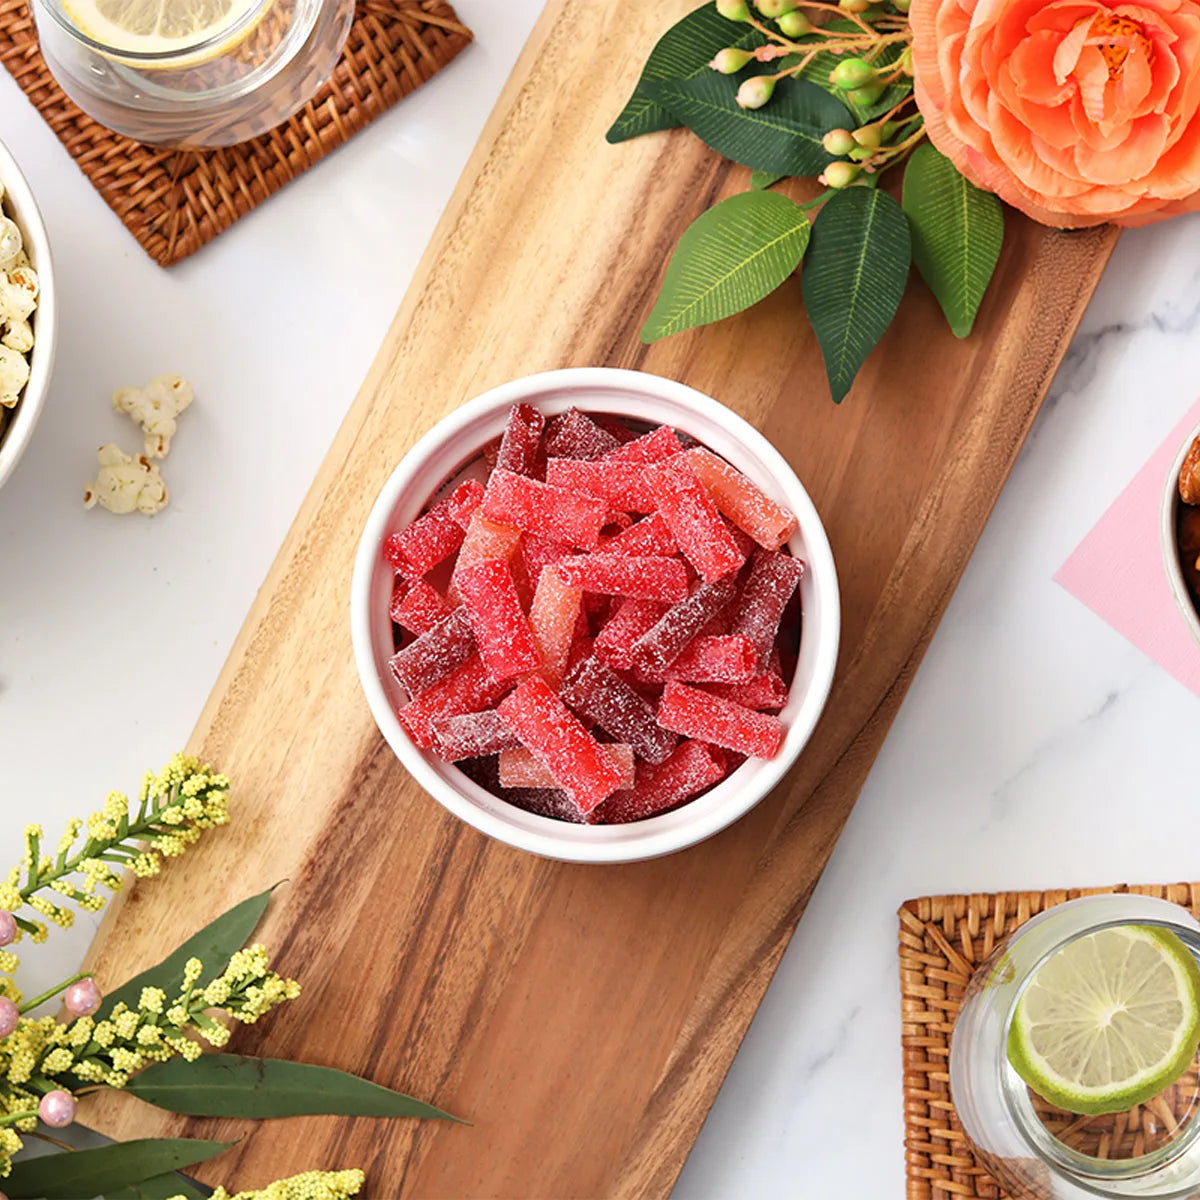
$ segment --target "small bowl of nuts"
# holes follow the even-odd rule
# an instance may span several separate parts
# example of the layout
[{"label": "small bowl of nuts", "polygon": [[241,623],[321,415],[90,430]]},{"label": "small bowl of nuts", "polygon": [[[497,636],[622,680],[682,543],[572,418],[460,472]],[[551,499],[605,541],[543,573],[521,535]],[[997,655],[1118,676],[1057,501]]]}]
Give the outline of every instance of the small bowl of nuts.
[{"label": "small bowl of nuts", "polygon": [[1174,463],[1168,481],[1162,509],[1161,540],[1167,574],[1176,602],[1196,641],[1200,644],[1200,427],[1189,436]]},{"label": "small bowl of nuts", "polygon": [[26,179],[8,149],[0,141],[0,486],[6,480],[29,443],[48,390],[55,350],[56,314],[49,240],[41,215]]}]

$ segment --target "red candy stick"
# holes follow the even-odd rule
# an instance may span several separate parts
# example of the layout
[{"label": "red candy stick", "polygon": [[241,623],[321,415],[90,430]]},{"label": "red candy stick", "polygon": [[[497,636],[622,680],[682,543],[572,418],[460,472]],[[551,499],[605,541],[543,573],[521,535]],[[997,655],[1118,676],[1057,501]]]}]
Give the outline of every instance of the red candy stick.
[{"label": "red candy stick", "polygon": [[488,520],[477,508],[471,519],[463,543],[456,560],[449,590],[450,599],[457,602],[460,598],[457,582],[459,574],[465,568],[478,562],[489,560],[504,560],[511,561],[521,543],[521,532],[516,527]]},{"label": "red candy stick", "polygon": [[556,686],[560,684],[566,670],[577,622],[581,614],[582,591],[563,582],[554,567],[548,566],[542,569],[530,609],[530,622],[543,673]]},{"label": "red candy stick", "polygon": [[[499,783],[502,788],[555,788],[558,782],[545,765],[525,748],[502,751],[499,756]],[[628,789],[634,787],[634,753],[628,745],[602,744],[601,749],[611,760],[621,775],[621,789]]]},{"label": "red candy stick", "polygon": [[619,742],[630,745],[639,758],[652,763],[660,763],[669,757],[677,742],[676,736],[658,726],[653,708],[639,693],[595,658],[590,658],[574,668],[565,683],[561,694],[566,703],[587,720],[594,723]]},{"label": "red candy stick", "polygon": [[730,574],[740,568],[745,559],[712,500],[693,474],[669,464],[650,473],[658,509],[686,557],[706,581],[712,581]]},{"label": "red candy stick", "polygon": [[630,649],[631,663],[652,678],[662,674],[695,638],[703,627],[730,603],[737,591],[736,580],[732,575],[713,582],[702,584],[692,595],[667,610],[651,628],[637,638]]},{"label": "red candy stick", "polygon": [[528,533],[567,543],[576,548],[590,549],[596,545],[608,511],[605,501],[599,497],[567,491],[497,468],[489,481],[480,510],[486,518],[511,524]]},{"label": "red candy stick", "polygon": [[683,563],[674,558],[629,557],[618,554],[595,553],[566,559],[558,563],[554,569],[565,584],[590,592],[672,603],[685,598],[688,593],[688,574]]},{"label": "red candy stick", "polygon": [[397,715],[416,745],[423,749],[430,749],[434,739],[433,723],[439,718],[481,710],[492,706],[505,687],[491,678],[479,656],[474,656],[459,667],[449,676],[400,709]]},{"label": "red candy stick", "polygon": [[522,608],[510,567],[505,560],[493,559],[475,563],[456,572],[456,582],[485,666],[495,680],[504,681],[538,668],[540,660],[529,621]]},{"label": "red candy stick", "polygon": [[514,806],[543,817],[576,824],[590,824],[590,818],[584,814],[565,792],[556,788],[514,788],[499,792],[503,799]]},{"label": "red candy stick", "polygon": [[743,637],[726,635],[722,636],[698,636],[663,673],[663,679],[687,682],[726,683],[747,683],[759,673],[759,655],[755,647]]},{"label": "red candy stick", "polygon": [[776,551],[794,534],[798,526],[797,518],[785,507],[773,501],[745,476],[706,448],[696,447],[684,452],[687,465],[706,489],[721,512],[762,546]]},{"label": "red candy stick", "polygon": [[709,689],[713,694],[735,702],[751,709],[762,711],[779,710],[786,705],[790,691],[781,675],[773,671],[769,671],[745,683],[712,685]]},{"label": "red candy stick", "polygon": [[498,754],[502,751],[516,748],[521,744],[499,713],[493,709],[481,712],[461,714],[437,719],[432,723],[435,753],[445,761],[455,761]]},{"label": "red candy stick", "polygon": [[552,565],[571,554],[573,549],[564,543],[532,535],[522,535],[520,545],[521,556],[528,579],[532,581],[538,581],[545,566]]},{"label": "red candy stick", "polygon": [[700,739],[747,755],[765,759],[773,758],[778,751],[784,736],[783,724],[777,718],[751,709],[685,684],[671,682],[666,685],[657,715],[662,726],[686,737]]},{"label": "red candy stick", "polygon": [[476,652],[475,640],[466,612],[460,608],[427,632],[418,637],[389,660],[389,665],[395,677],[413,697],[420,695],[449,675]]},{"label": "red candy stick", "polygon": [[463,530],[451,517],[451,499],[447,498],[434,506],[426,513],[398,532],[388,535],[384,543],[384,557],[395,569],[408,578],[419,578],[458,550],[463,541]]},{"label": "red candy stick", "polygon": [[607,459],[595,461],[581,461],[553,458],[547,461],[546,480],[548,484],[568,490],[584,492],[604,498],[612,508],[629,512],[650,513],[657,507],[656,493],[649,479],[649,473],[644,465]]},{"label": "red candy stick", "polygon": [[683,452],[683,447],[673,429],[667,426],[660,426],[651,432],[616,449],[605,456],[608,461],[614,461],[649,464],[663,461]]},{"label": "red candy stick", "polygon": [[661,514],[653,513],[619,533],[602,539],[598,548],[606,553],[620,553],[635,556],[668,557],[679,553],[679,547]]},{"label": "red candy stick", "polygon": [[545,443],[547,454],[552,458],[563,458],[581,460],[589,460],[598,458],[621,445],[620,441],[610,432],[602,428],[577,409],[571,408],[559,416],[551,419],[546,428]]},{"label": "red candy stick", "polygon": [[409,581],[399,575],[395,577],[389,608],[389,614],[393,623],[400,623],[398,614],[401,610],[402,603],[409,590]]},{"label": "red candy stick", "polygon": [[607,665],[619,669],[631,669],[634,665],[634,647],[638,640],[656,625],[668,610],[662,602],[630,599],[624,599],[600,631],[595,641],[594,653]]},{"label": "red candy stick", "polygon": [[417,580],[411,583],[406,593],[398,604],[393,601],[391,612],[392,620],[405,629],[417,634],[425,634],[452,613],[451,607],[435,587],[423,580]]},{"label": "red candy stick", "polygon": [[590,813],[598,804],[621,785],[621,772],[545,680],[535,674],[526,680],[499,705],[500,713],[523,743],[549,770],[558,784],[572,799],[584,814]]},{"label": "red candy stick", "polygon": [[540,412],[528,404],[519,404],[511,407],[497,454],[495,468],[523,475],[533,474],[545,420]]},{"label": "red candy stick", "polygon": [[643,763],[637,765],[635,784],[632,789],[615,793],[592,814],[592,822],[602,824],[617,824],[640,820],[677,806],[717,783],[726,773],[725,757],[718,748],[696,741],[684,741],[666,761],[658,765]]},{"label": "red candy stick", "polygon": [[761,550],[755,552],[750,574],[740,595],[729,633],[744,637],[754,645],[763,662],[775,642],[784,610],[804,574],[805,566],[802,561],[780,552]]}]

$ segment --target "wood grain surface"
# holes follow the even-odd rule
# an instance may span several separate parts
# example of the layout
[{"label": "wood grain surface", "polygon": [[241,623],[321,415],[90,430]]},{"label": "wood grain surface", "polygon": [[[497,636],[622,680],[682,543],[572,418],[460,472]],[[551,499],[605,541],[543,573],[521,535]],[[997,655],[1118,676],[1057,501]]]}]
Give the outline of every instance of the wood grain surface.
[{"label": "wood grain surface", "polygon": [[[843,406],[831,404],[795,279],[746,316],[645,349],[637,340],[671,248],[689,221],[718,198],[748,187],[748,176],[681,131],[609,148],[602,138],[656,35],[693,5],[691,0],[632,6],[609,0],[551,0],[485,132],[408,295],[245,624],[190,745],[234,777],[235,822],[132,896],[107,922],[92,959],[102,983],[153,961],[232,901],[287,878],[261,932],[284,970],[303,979],[305,997],[234,1041],[236,1049],[341,1066],[431,1100],[473,1121],[472,1127],[325,1118],[249,1124],[169,1118],[123,1095],[92,1105],[85,1119],[113,1137],[179,1133],[244,1139],[197,1175],[246,1189],[301,1168],[363,1165],[371,1198],[663,1196],[670,1190],[867,774],[1116,239],[1111,230],[1057,234],[1010,216],[1002,263],[971,340],[955,341],[923,286],[914,282],[896,325]],[[830,705],[813,741],[783,785],[750,815],[706,844],[664,860],[610,869],[549,863],[493,843],[448,816],[405,775],[377,732],[355,678],[347,616],[353,552],[375,493],[415,438],[461,401],[507,379],[555,367],[602,364],[646,370],[685,381],[736,408],[779,446],[809,488],[826,522],[839,567],[845,608],[842,655]]]}]

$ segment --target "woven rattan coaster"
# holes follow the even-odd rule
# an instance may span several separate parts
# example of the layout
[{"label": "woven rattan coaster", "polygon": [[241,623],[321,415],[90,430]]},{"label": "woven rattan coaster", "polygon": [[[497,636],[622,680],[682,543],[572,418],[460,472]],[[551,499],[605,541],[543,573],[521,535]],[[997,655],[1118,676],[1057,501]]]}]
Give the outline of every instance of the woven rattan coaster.
[{"label": "woven rattan coaster", "polygon": [[[950,1036],[962,996],[974,969],[991,954],[997,943],[1041,911],[1080,896],[1117,892],[1131,892],[1166,899],[1187,908],[1200,919],[1200,883],[1157,886],[927,897],[906,902],[900,910],[899,946],[902,1006],[903,1089],[905,1101],[907,1200],[950,1200],[953,1196],[980,1200],[1003,1200],[1007,1195],[978,1162],[958,1120],[949,1092],[949,1052]],[[1083,1118],[1067,1131],[1087,1153],[1097,1153],[1087,1139],[1140,1138],[1147,1132],[1128,1125],[1096,1129],[1097,1120]]]},{"label": "woven rattan coaster", "polygon": [[51,76],[40,53],[26,0],[0,0],[0,59],[72,155],[92,184],[153,259],[166,267],[191,254],[426,81],[470,42],[472,35],[445,0],[360,0],[342,57],[329,82],[287,123],[256,139],[224,150],[178,151],[146,146],[114,133],[87,117],[66,97]]}]

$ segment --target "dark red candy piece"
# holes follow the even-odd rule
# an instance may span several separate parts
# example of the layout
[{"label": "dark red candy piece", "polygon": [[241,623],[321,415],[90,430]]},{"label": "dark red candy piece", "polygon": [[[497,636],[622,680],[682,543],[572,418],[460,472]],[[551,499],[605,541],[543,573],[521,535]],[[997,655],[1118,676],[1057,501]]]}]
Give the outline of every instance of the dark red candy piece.
[{"label": "dark red candy piece", "polygon": [[671,682],[666,685],[658,710],[658,721],[664,727],[687,737],[709,742],[737,752],[763,759],[771,759],[777,754],[783,739],[784,729],[777,717],[758,712],[686,684]]},{"label": "dark red candy piece", "polygon": [[519,404],[511,407],[497,454],[495,468],[521,475],[531,475],[534,469],[545,420],[540,412],[528,404]]},{"label": "dark red candy piece", "polygon": [[434,752],[447,762],[492,755],[520,746],[519,740],[496,710],[487,710],[482,712],[456,715],[438,719],[433,722]]},{"label": "dark red candy piece", "polygon": [[724,609],[736,595],[737,587],[735,577],[731,575],[715,581],[702,584],[687,598],[668,609],[651,628],[636,639],[631,648],[632,665],[642,670],[651,678],[664,672],[696,637],[705,624]]},{"label": "dark red candy piece", "polygon": [[503,800],[523,810],[544,817],[576,824],[588,824],[590,820],[564,791],[556,789],[534,788],[504,789],[501,795]]},{"label": "dark red candy piece", "polygon": [[684,741],[662,764],[638,763],[634,789],[614,793],[592,815],[593,823],[616,824],[641,820],[672,808],[708,789],[726,775],[725,757],[719,748],[696,741]]},{"label": "dark red candy piece", "polygon": [[764,662],[776,640],[783,612],[804,574],[805,566],[802,561],[784,553],[760,549],[755,553],[750,573],[741,593],[730,628],[730,633],[744,637],[753,644]]},{"label": "dark red candy piece", "polygon": [[564,682],[562,697],[569,706],[588,721],[594,723],[617,742],[630,745],[638,758],[655,764],[669,757],[678,740],[673,734],[658,725],[653,708],[640,694],[597,659],[591,658],[577,665]]},{"label": "dark red candy piece", "polygon": [[547,422],[545,434],[545,447],[549,457],[582,460],[597,459],[622,444],[612,433],[604,429],[576,408],[571,408]]},{"label": "dark red candy piece", "polygon": [[391,657],[389,665],[395,677],[413,698],[420,695],[449,675],[476,652],[476,643],[465,609],[460,608]]}]

